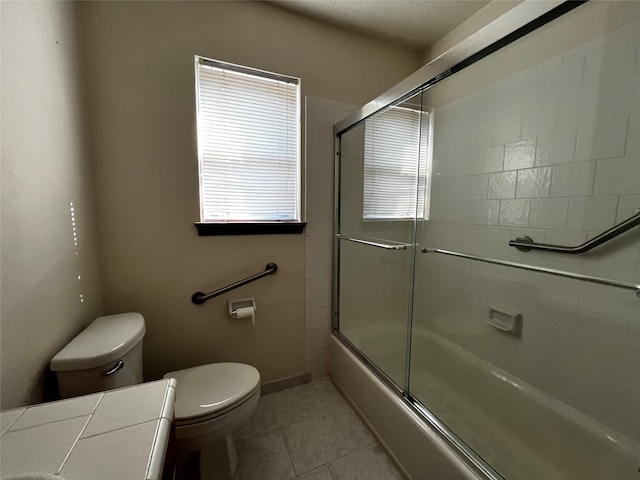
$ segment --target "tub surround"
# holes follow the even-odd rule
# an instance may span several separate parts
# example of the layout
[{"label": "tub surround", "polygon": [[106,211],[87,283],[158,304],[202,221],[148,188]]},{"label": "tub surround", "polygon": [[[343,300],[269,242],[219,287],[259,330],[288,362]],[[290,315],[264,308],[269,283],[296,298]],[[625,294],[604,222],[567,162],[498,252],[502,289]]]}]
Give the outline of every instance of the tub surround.
[{"label": "tub surround", "polygon": [[161,478],[174,407],[176,379],[168,379],[116,390],[0,412],[0,442],[1,446],[0,477],[31,472],[57,474],[68,480],[80,479],[107,480],[126,478],[132,480],[157,480]]},{"label": "tub surround", "polygon": [[472,471],[443,440],[416,415],[398,396],[393,393],[332,334],[329,341],[329,371],[335,385],[358,413],[397,465],[411,478],[417,479],[426,478],[457,480],[477,480],[481,478]]}]

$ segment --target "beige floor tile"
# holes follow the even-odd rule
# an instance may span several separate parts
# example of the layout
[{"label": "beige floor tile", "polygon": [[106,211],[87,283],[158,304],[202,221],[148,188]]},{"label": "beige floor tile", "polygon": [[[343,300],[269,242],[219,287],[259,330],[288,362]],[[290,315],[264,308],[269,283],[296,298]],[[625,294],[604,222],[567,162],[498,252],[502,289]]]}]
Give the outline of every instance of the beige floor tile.
[{"label": "beige floor tile", "polygon": [[277,430],[255,438],[248,443],[237,446],[238,452],[238,466],[235,474],[232,480],[288,480],[294,477],[295,473],[286,447],[280,430]]},{"label": "beige floor tile", "polygon": [[301,476],[295,478],[298,480],[334,480],[334,479],[328,466],[324,466],[319,468]]},{"label": "beige floor tile", "polygon": [[395,466],[390,460],[382,448],[377,445],[359,449],[348,455],[334,461],[330,464],[330,468],[335,480],[403,480],[404,477],[400,474]]},{"label": "beige floor tile", "polygon": [[333,460],[349,453],[355,449],[357,445],[341,430],[335,417],[324,414],[320,414],[289,426],[283,430],[286,442],[296,471],[298,475],[308,472]]}]

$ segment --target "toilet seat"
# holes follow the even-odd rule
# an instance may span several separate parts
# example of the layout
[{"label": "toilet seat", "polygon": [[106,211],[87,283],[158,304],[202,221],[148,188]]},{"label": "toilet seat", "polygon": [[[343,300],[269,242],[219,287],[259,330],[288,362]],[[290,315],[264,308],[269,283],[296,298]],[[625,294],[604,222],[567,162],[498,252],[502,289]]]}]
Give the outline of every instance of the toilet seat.
[{"label": "toilet seat", "polygon": [[213,363],[167,373],[163,378],[176,378],[178,382],[176,396],[174,422],[177,427],[204,423],[226,414],[255,396],[260,391],[260,376],[258,370],[249,365],[234,363]]}]

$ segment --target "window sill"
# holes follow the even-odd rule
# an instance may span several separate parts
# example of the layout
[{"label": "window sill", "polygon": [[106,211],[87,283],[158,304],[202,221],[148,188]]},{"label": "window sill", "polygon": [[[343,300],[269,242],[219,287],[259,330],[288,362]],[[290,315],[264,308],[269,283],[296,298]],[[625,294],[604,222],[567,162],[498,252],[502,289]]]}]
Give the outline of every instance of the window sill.
[{"label": "window sill", "polygon": [[216,223],[196,222],[195,224],[199,236],[242,235],[259,235],[282,234],[299,234],[303,233],[306,222],[256,222],[246,223],[242,222],[222,223]]}]

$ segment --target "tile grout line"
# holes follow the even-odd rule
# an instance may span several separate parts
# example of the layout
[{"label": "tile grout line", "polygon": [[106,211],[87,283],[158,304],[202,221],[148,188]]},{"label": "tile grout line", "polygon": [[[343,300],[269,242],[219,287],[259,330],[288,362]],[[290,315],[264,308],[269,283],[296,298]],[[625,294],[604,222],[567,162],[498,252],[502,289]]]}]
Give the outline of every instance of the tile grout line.
[{"label": "tile grout line", "polygon": [[105,393],[101,393],[100,396],[87,420],[78,435],[72,446],[67,453],[60,466],[56,473],[56,475],[60,473],[64,467],[71,453],[79,441],[83,433],[87,427],[93,415],[101,403],[105,396]]}]

